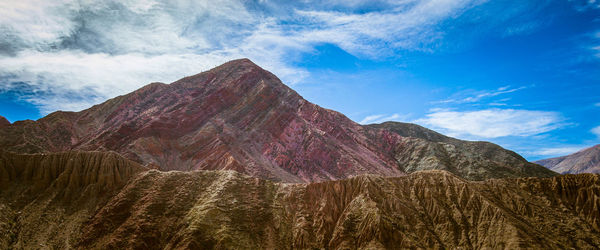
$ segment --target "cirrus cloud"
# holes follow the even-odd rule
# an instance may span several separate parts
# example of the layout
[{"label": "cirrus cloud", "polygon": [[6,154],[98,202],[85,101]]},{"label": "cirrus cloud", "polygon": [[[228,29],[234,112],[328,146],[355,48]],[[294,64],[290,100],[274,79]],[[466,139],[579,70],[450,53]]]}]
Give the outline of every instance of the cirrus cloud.
[{"label": "cirrus cloud", "polygon": [[554,130],[564,126],[563,119],[558,112],[528,110],[508,109],[484,109],[486,110],[468,111],[456,111],[440,110],[427,114],[426,117],[415,121],[416,122],[447,133],[452,136],[463,137],[475,136],[481,138],[494,138],[510,136],[531,136],[540,134]]},{"label": "cirrus cloud", "polygon": [[363,124],[373,124],[380,123],[388,121],[402,121],[407,120],[410,115],[410,114],[405,115],[401,115],[397,113],[395,113],[390,115],[386,114],[381,114],[371,115],[367,116],[358,123]]},{"label": "cirrus cloud", "polygon": [[561,147],[543,148],[533,152],[529,152],[529,154],[539,156],[562,156],[571,154],[577,152],[586,148],[590,146],[563,146]]}]

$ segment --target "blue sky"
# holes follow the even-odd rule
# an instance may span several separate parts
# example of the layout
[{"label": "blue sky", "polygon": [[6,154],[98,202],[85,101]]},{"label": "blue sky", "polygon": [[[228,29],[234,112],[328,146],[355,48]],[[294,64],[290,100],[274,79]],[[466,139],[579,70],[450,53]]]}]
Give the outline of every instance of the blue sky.
[{"label": "blue sky", "polygon": [[417,123],[448,135],[463,139],[492,141],[534,160],[567,154],[600,143],[600,32],[600,0],[512,1],[461,0],[341,1],[178,1],[140,0],[116,1],[28,1],[0,2],[0,114],[12,121],[38,118],[56,110],[80,110],[155,81],[168,82],[206,70],[232,59],[247,57],[274,73],[308,100],[327,108],[342,112],[355,121],[366,124],[391,120]]}]

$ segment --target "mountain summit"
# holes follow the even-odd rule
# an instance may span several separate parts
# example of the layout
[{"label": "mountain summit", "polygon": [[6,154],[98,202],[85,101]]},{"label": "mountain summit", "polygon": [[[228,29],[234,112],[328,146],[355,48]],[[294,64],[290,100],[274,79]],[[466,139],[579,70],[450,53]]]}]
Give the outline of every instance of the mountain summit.
[{"label": "mountain summit", "polygon": [[529,163],[519,156],[496,145],[483,148],[451,138],[444,141],[413,137],[398,130],[398,126],[361,126],[340,113],[320,107],[307,101],[272,74],[247,59],[239,59],[224,64],[208,71],[178,80],[170,84],[152,83],[126,95],[120,96],[80,112],[55,112],[36,121],[21,121],[0,128],[0,141],[1,149],[18,153],[56,152],[74,150],[114,151],[133,161],[165,170],[233,170],[256,177],[287,182],[314,182],[339,179],[365,174],[397,176],[423,169],[445,169],[467,179],[478,180],[497,177],[550,176],[555,174],[540,166]]}]

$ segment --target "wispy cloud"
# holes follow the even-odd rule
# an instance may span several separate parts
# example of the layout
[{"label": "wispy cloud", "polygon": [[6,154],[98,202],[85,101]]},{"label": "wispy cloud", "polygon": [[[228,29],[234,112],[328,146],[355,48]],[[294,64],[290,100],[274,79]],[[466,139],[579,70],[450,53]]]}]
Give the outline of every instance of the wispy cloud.
[{"label": "wispy cloud", "polygon": [[391,115],[387,114],[383,114],[371,115],[367,116],[362,120],[358,123],[363,124],[369,124],[380,123],[388,121],[403,121],[407,120],[410,115],[401,115],[396,113]]},{"label": "wispy cloud", "polygon": [[[307,71],[294,65],[294,60],[300,53],[309,52],[322,43],[333,44],[356,56],[376,58],[393,55],[395,50],[435,51],[447,32],[440,24],[450,19],[455,19],[472,9],[487,2],[483,0],[371,1],[292,1],[276,2],[264,1],[252,2],[235,0],[203,1],[132,0],[122,1],[83,1],[61,0],[56,1],[24,0],[22,1],[0,1],[0,78],[23,82],[38,90],[36,95],[29,96],[27,100],[41,107],[44,113],[58,109],[77,110],[103,99],[125,93],[153,81],[169,82],[184,76],[194,74],[234,58],[247,57],[281,77],[288,84],[298,83],[308,75]],[[96,98],[78,98],[76,102],[68,102],[71,96],[60,93],[78,93],[82,88]],[[7,89],[12,83],[4,80],[0,82],[0,88]],[[44,96],[46,88],[55,90],[53,96]],[[504,14],[501,20],[510,20]]]},{"label": "wispy cloud", "polygon": [[552,156],[550,157],[562,156],[571,154],[587,148],[587,146],[564,146],[562,147],[542,148],[542,149],[532,152],[530,152],[531,155],[542,156]]},{"label": "wispy cloud", "polygon": [[433,0],[429,1],[400,1],[393,5],[389,6],[390,11],[383,11],[375,13],[371,12],[362,14],[346,13],[335,11],[328,11],[312,10],[306,11],[300,10],[296,12],[303,20],[307,20],[313,28],[299,32],[304,37],[336,44],[341,48],[351,53],[366,56],[375,56],[391,52],[390,49],[400,48],[405,49],[429,50],[433,44],[443,36],[443,31],[436,29],[435,25],[449,17],[454,17],[471,8],[485,2],[478,0],[462,0],[456,1]]},{"label": "wispy cloud", "polygon": [[595,134],[599,139],[600,137],[600,126],[598,126],[592,129],[591,130],[592,133]]},{"label": "wispy cloud", "polygon": [[574,2],[575,2],[575,8],[579,11],[587,11],[587,10],[600,8],[600,1],[596,0],[568,0]]},{"label": "wispy cloud", "polygon": [[547,111],[524,110],[508,109],[484,109],[486,110],[468,111],[438,111],[427,114],[425,118],[416,120],[415,122],[447,133],[453,136],[464,137],[474,136],[480,138],[493,138],[509,136],[528,136],[537,135],[557,129],[564,126],[563,119],[559,113]]},{"label": "wispy cloud", "polygon": [[[475,103],[480,101],[485,98],[495,97],[501,95],[515,92],[521,90],[526,89],[528,86],[524,86],[513,88],[510,86],[504,86],[498,88],[494,90],[482,91],[476,91],[473,95],[473,93],[468,94],[464,93],[458,93],[456,97],[434,102],[434,104],[456,104],[471,103]],[[504,98],[498,102],[494,102],[494,104],[499,104],[494,106],[504,105],[499,103],[510,99]],[[473,92],[472,90],[467,92]]]},{"label": "wispy cloud", "polygon": [[589,45],[587,46],[589,49],[590,52],[591,50],[592,55],[599,59],[600,59],[600,30],[590,35],[588,35],[589,39]]},{"label": "wispy cloud", "polygon": [[[43,113],[47,113],[58,109],[77,110],[88,107],[90,103],[102,101],[107,96],[113,96],[132,91],[144,84],[156,81],[169,82],[196,70],[213,66],[210,62],[225,56],[217,55],[196,55],[192,54],[148,56],[140,54],[111,55],[103,53],[88,54],[83,52],[63,51],[48,53],[29,51],[17,57],[11,57],[0,60],[0,68],[9,72],[22,72],[18,75],[13,77],[10,82],[24,82],[34,89],[33,94],[25,96],[25,100],[40,106]],[[99,98],[90,99],[82,98],[72,98],[79,92],[84,98],[94,95]],[[22,88],[22,85],[14,86],[5,84],[6,88],[18,87]],[[173,65],[180,65],[174,68]]]}]

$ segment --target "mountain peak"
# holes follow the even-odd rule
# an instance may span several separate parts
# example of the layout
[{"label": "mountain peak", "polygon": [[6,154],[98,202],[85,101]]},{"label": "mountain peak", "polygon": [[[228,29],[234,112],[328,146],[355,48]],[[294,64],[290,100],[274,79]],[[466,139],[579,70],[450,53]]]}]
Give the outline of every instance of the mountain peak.
[{"label": "mountain peak", "polygon": [[254,85],[261,83],[265,83],[273,87],[280,89],[286,89],[287,87],[275,75],[259,66],[247,58],[243,58],[230,61],[204,72],[183,78],[173,83],[173,85],[186,88],[194,88],[203,87],[220,88],[224,87],[233,88],[239,88],[241,83],[248,87],[254,87]]},{"label": "mountain peak", "polygon": [[227,62],[213,69],[213,70],[221,67],[240,66],[242,66],[260,68],[260,66],[259,66],[249,59],[247,58],[242,58],[238,59],[235,59]]},{"label": "mountain peak", "polygon": [[224,63],[218,66],[213,68],[206,72],[201,73],[199,74],[208,73],[222,73],[243,72],[247,72],[255,70],[260,71],[267,71],[262,68],[247,58],[242,58],[240,59],[232,60]]}]

